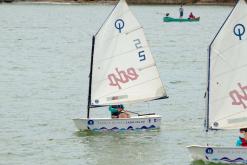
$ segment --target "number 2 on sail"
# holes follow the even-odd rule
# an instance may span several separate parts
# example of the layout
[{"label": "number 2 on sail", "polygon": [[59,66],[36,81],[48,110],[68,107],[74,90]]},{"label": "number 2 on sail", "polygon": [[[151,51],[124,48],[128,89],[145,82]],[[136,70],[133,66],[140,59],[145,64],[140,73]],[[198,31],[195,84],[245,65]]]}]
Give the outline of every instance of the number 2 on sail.
[{"label": "number 2 on sail", "polygon": [[[136,48],[138,51],[138,53],[139,61],[143,61],[146,60],[145,51],[144,53],[143,47],[141,43],[140,39],[136,39],[132,41],[134,42]],[[140,49],[142,50],[139,50]]]}]

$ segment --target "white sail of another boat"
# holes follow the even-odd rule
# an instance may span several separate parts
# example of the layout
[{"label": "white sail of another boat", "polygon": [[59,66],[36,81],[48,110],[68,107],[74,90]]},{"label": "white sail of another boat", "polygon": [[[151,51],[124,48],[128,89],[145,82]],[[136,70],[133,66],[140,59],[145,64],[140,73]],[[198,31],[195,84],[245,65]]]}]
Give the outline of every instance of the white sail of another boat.
[{"label": "white sail of another boat", "polygon": [[[232,11],[210,45],[209,50],[208,85],[208,95],[207,104],[208,102],[206,121],[206,130],[231,129],[247,128],[247,35],[246,31],[247,23],[247,5],[245,0],[239,0],[237,4]],[[203,146],[193,145],[187,147],[191,155],[194,160],[202,160],[208,162],[228,164],[247,164],[247,148],[238,146],[230,147],[213,146],[208,144]]]},{"label": "white sail of another boat", "polygon": [[95,36],[95,41],[93,59],[91,91],[91,107],[134,102],[143,101],[147,101],[164,97],[166,97],[166,92],[162,83],[154,60],[145,37],[143,29],[131,12],[126,3],[125,0],[120,0],[119,2]]},{"label": "white sail of another boat", "polygon": [[209,72],[208,95],[208,102],[207,125],[208,129],[237,129],[247,127],[247,30],[247,5],[245,0],[240,0],[231,13],[227,19],[211,44],[209,50]]}]

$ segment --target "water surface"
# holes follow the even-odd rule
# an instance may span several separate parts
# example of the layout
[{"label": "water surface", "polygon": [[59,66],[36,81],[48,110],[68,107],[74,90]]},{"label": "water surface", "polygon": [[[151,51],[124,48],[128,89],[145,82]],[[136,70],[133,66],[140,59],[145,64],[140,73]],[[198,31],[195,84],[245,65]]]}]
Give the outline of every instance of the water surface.
[{"label": "water surface", "polygon": [[[19,164],[45,164],[49,165],[64,164],[111,165],[115,164],[122,165],[188,165],[192,162],[185,146],[193,144],[233,145],[238,132],[212,132],[206,135],[203,130],[203,121],[205,106],[204,94],[206,87],[207,55],[207,47],[211,41],[232,7],[210,6],[185,6],[186,16],[191,10],[196,15],[201,16],[201,21],[196,23],[162,23],[163,13],[169,12],[171,16],[178,16],[178,6],[129,6],[143,26],[162,79],[167,89],[169,99],[141,104],[127,105],[128,110],[144,113],[153,112],[163,115],[161,130],[112,133],[99,133],[77,132],[71,118],[86,115],[88,80],[91,45],[91,37],[98,29],[114,6],[108,5],[66,5],[36,4],[0,4],[0,10],[0,76],[0,134],[0,164],[14,165]],[[109,116],[107,109],[95,109],[91,111],[93,117],[100,117]]]}]

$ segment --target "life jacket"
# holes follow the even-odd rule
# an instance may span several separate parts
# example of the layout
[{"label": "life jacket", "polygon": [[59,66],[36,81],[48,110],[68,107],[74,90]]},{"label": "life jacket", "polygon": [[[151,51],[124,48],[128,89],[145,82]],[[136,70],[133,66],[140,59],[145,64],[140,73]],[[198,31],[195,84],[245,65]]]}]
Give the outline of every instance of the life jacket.
[{"label": "life jacket", "polygon": [[247,141],[243,138],[239,137],[242,143],[241,146],[247,147]]}]

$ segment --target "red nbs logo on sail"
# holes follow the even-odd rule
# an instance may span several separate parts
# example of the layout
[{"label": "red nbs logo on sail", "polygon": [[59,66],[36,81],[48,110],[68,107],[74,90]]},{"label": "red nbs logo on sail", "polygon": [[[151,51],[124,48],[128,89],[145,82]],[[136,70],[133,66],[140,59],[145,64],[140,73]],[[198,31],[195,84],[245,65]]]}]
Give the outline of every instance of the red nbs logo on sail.
[{"label": "red nbs logo on sail", "polygon": [[120,70],[117,68],[115,68],[116,74],[113,73],[108,75],[108,80],[109,78],[110,84],[108,85],[113,86],[117,86],[119,90],[120,89],[122,88],[120,83],[124,84],[129,82],[130,80],[132,81],[136,80],[139,76],[136,72],[134,68],[128,68],[127,71],[121,70]]},{"label": "red nbs logo on sail", "polygon": [[247,107],[247,86],[242,86],[241,83],[238,83],[238,87],[239,85],[240,90],[234,90],[230,91],[230,93],[229,94],[232,99],[232,105],[242,105],[245,110]]}]

